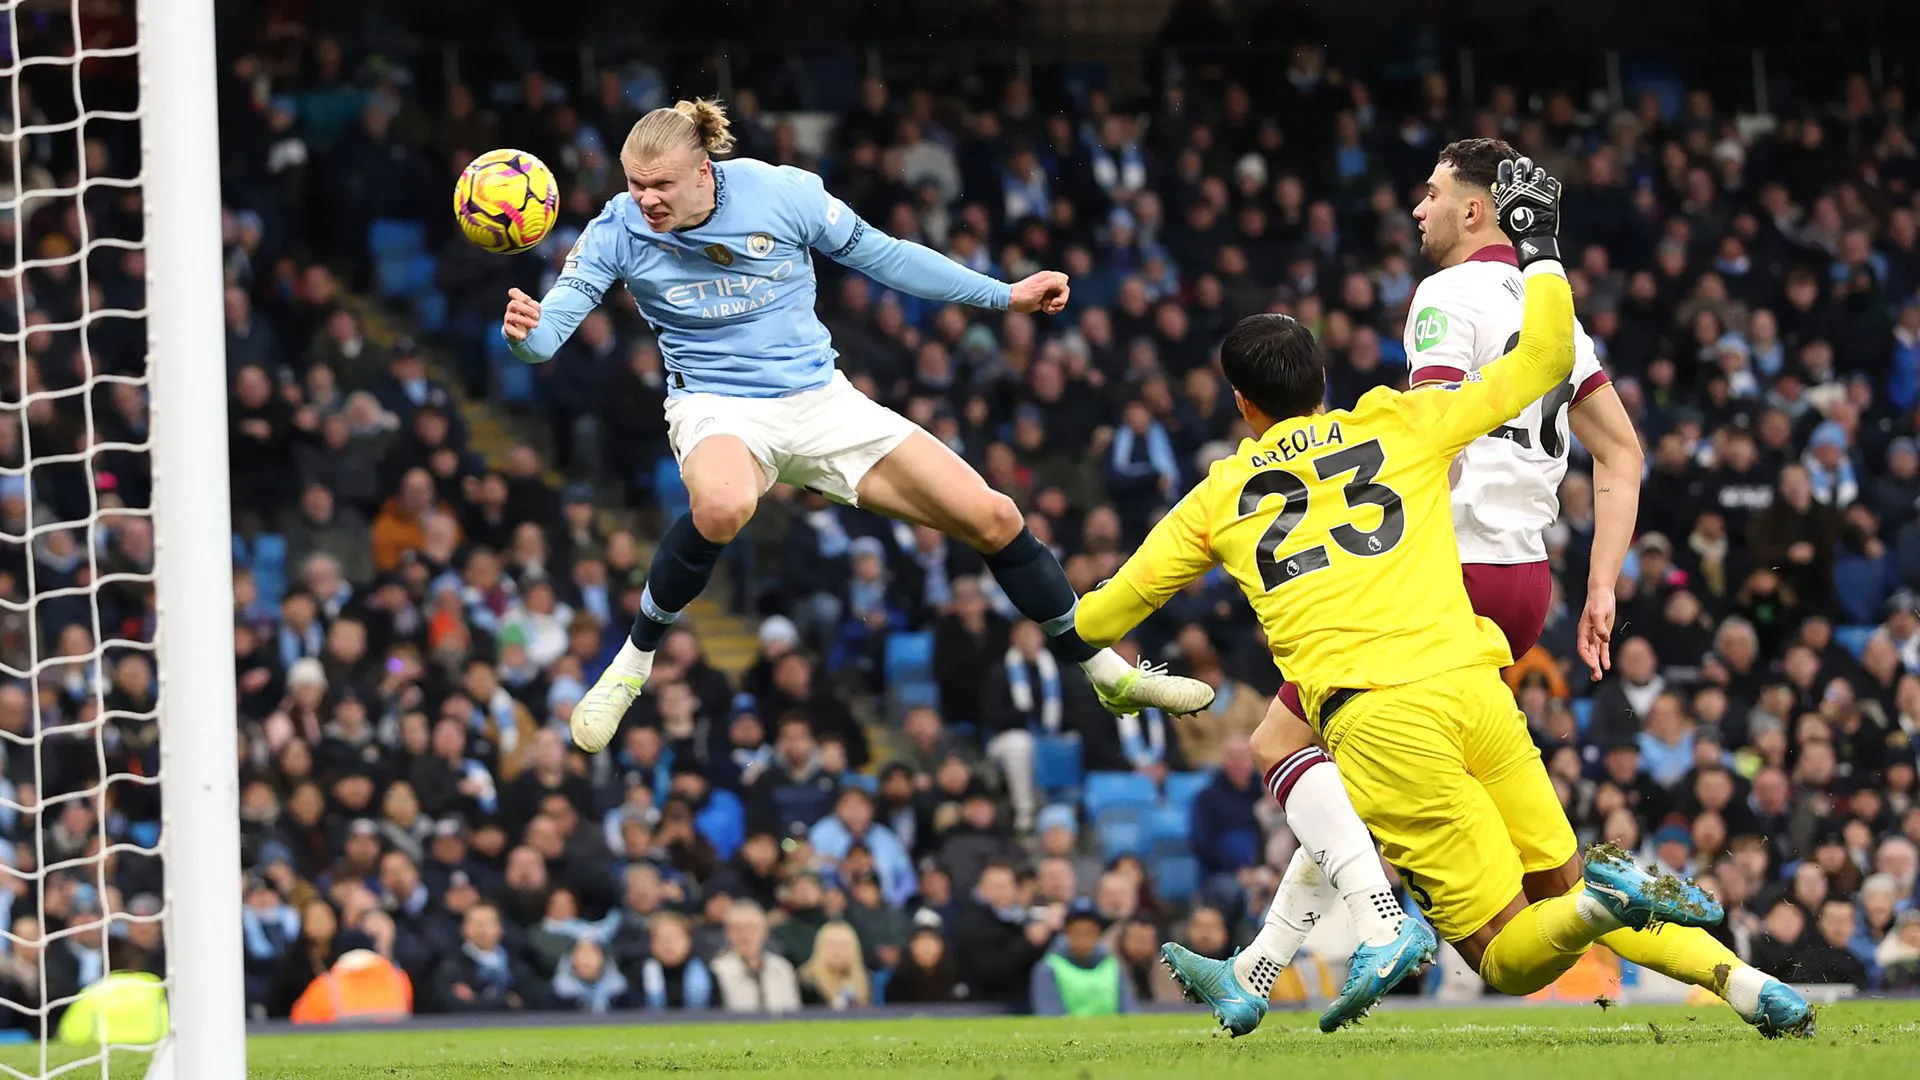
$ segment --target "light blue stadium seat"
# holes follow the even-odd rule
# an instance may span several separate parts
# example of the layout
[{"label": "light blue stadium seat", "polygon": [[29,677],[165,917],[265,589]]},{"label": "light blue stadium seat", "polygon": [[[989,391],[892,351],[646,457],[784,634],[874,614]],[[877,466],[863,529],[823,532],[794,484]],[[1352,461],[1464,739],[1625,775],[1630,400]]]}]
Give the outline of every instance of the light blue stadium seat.
[{"label": "light blue stadium seat", "polygon": [[418,253],[405,255],[392,255],[376,258],[375,263],[376,286],[381,296],[391,299],[407,299],[432,289],[437,276],[437,260],[431,255]]},{"label": "light blue stadium seat", "polygon": [[424,225],[418,221],[394,219],[378,219],[370,224],[367,241],[370,255],[377,259],[392,256],[406,256],[420,253],[425,250],[426,234]]},{"label": "light blue stadium seat", "polygon": [[1170,807],[1178,809],[1183,817],[1189,812],[1196,796],[1212,782],[1212,774],[1204,772],[1178,772],[1167,774],[1164,786],[1166,802]]},{"label": "light blue stadium seat", "polygon": [[448,300],[445,294],[436,289],[430,289],[414,296],[414,308],[419,327],[422,332],[433,335],[438,335],[446,330],[448,323]]},{"label": "light blue stadium seat", "polygon": [[1144,828],[1136,821],[1117,820],[1101,827],[1098,833],[1103,860],[1110,862],[1123,855],[1143,855],[1147,847]]},{"label": "light blue stadium seat", "polygon": [[1868,642],[1879,628],[1874,626],[1855,625],[1837,627],[1833,632],[1834,640],[1857,659],[1861,657]]},{"label": "light blue stadium seat", "polygon": [[1174,903],[1182,903],[1192,898],[1198,890],[1200,882],[1200,870],[1196,859],[1189,854],[1157,858],[1149,868],[1155,893],[1162,899]]},{"label": "light blue stadium seat", "polygon": [[661,459],[656,465],[654,472],[654,490],[656,501],[664,518],[671,521],[689,510],[689,497],[677,463],[672,457],[668,456]]},{"label": "light blue stadium seat", "polygon": [[127,838],[128,842],[141,848],[152,849],[157,848],[161,827],[160,823],[155,821],[138,821],[127,824]]},{"label": "light blue stadium seat", "polygon": [[1175,841],[1183,847],[1188,844],[1191,818],[1188,811],[1162,805],[1147,815],[1144,821],[1150,842]]},{"label": "light blue stadium seat", "polygon": [[277,604],[288,587],[290,574],[298,574],[298,568],[290,568],[287,564],[288,557],[287,542],[283,534],[263,533],[255,536],[252,543],[251,567],[260,597],[265,601]]},{"label": "light blue stadium seat", "polygon": [[885,673],[887,684],[893,685],[912,680],[932,680],[933,636],[931,632],[902,631],[889,634],[885,647]]},{"label": "light blue stadium seat", "polygon": [[1087,775],[1083,800],[1085,809],[1090,816],[1098,817],[1106,808],[1123,805],[1150,807],[1158,804],[1158,794],[1151,779],[1137,773],[1107,772],[1095,772]]},{"label": "light blue stadium seat", "polygon": [[1574,698],[1570,703],[1570,708],[1576,722],[1577,731],[1584,734],[1590,723],[1593,707],[1593,701],[1589,698]]},{"label": "light blue stadium seat", "polygon": [[901,681],[888,683],[892,693],[895,712],[902,715],[907,710],[924,707],[938,710],[940,702],[938,685],[927,678],[910,677]]},{"label": "light blue stadium seat", "polygon": [[1036,741],[1035,780],[1040,789],[1049,792],[1059,792],[1080,787],[1083,776],[1083,754],[1080,740],[1073,736],[1041,736]]}]

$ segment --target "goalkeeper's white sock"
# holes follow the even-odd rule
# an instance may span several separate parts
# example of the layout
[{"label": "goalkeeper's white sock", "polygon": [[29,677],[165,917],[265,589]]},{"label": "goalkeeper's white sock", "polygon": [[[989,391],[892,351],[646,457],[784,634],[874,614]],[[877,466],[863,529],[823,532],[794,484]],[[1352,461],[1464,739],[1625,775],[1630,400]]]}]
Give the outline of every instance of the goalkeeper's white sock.
[{"label": "goalkeeper's white sock", "polygon": [[1118,685],[1119,681],[1136,668],[1111,648],[1103,648],[1080,665],[1092,683],[1107,691]]},{"label": "goalkeeper's white sock", "polygon": [[1289,827],[1335,893],[1347,904],[1359,941],[1375,946],[1391,941],[1398,934],[1405,915],[1383,869],[1373,839],[1350,802],[1334,761],[1317,746],[1305,747],[1288,757],[1266,773],[1267,786],[1286,814]]},{"label": "goalkeeper's white sock", "polygon": [[1296,850],[1256,938],[1234,958],[1234,974],[1245,988],[1262,996],[1269,996],[1279,973],[1290,963],[1314,926],[1338,896],[1302,847]]}]

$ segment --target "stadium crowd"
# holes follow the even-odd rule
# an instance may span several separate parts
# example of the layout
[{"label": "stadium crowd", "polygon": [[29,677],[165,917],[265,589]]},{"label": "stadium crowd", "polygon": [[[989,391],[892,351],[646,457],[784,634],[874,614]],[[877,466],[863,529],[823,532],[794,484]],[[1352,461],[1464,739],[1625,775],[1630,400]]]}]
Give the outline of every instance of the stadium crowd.
[{"label": "stadium crowd", "polygon": [[[727,570],[759,634],[756,662],[736,676],[710,665],[692,621],[671,632],[646,693],[611,750],[590,759],[569,749],[566,715],[622,640],[644,582],[643,511],[669,499],[660,354],[621,293],[548,366],[520,372],[488,363],[506,284],[545,288],[588,215],[622,184],[609,150],[664,89],[638,62],[582,82],[534,72],[498,85],[437,85],[426,67],[325,38],[237,51],[222,80],[229,366],[247,999],[256,1015],[286,1016],[348,956],[404,974],[415,1011],[801,1008],[968,1001],[1053,1012],[1110,1010],[1179,996],[1155,963],[1165,937],[1223,956],[1255,928],[1291,846],[1245,750],[1280,676],[1231,582],[1202,581],[1143,628],[1135,646],[1219,687],[1204,716],[1111,718],[996,593],[972,551],[781,487],[766,501]],[[1741,128],[1707,91],[1638,94],[1619,109],[1495,82],[1470,102],[1440,73],[1378,87],[1305,46],[1285,54],[1283,78],[1168,74],[1141,100],[1037,76],[974,93],[863,80],[815,153],[745,88],[731,100],[742,153],[814,169],[869,222],[1004,279],[1055,266],[1073,275],[1073,307],[1057,320],[931,307],[844,273],[823,287],[823,308],[850,377],[942,438],[1017,500],[1083,591],[1110,574],[1152,521],[1244,430],[1210,358],[1222,331],[1247,312],[1284,310],[1312,326],[1332,359],[1329,405],[1404,382],[1406,301],[1424,268],[1409,210],[1440,146],[1469,135],[1506,137],[1568,183],[1565,236],[1582,317],[1648,446],[1638,540],[1620,581],[1614,673],[1593,685],[1571,660],[1594,520],[1578,447],[1551,542],[1558,592],[1543,640],[1509,675],[1577,829],[1709,882],[1730,910],[1722,933],[1742,956],[1791,980],[1895,989],[1920,984],[1916,746],[1920,725],[1920,190],[1914,112],[1903,90],[1850,75],[1837,99],[1788,102],[1770,129]],[[90,377],[142,370],[138,320],[100,317],[84,331],[30,328],[139,304],[139,253],[90,250],[85,278],[66,257],[87,237],[138,235],[138,195],[102,188],[2,217],[0,526],[33,542],[1,545],[0,822],[0,997],[27,1005],[67,997],[108,970],[160,970],[157,864],[136,852],[155,832],[150,592],[132,577],[152,567],[145,464],[143,390]],[[452,308],[432,347],[374,344],[357,314],[374,272],[361,239],[378,220],[419,220],[444,237],[443,187],[470,156],[505,143],[537,153],[559,172],[567,224],[533,255],[498,261],[449,244],[437,262]],[[470,445],[461,392],[529,405],[550,427],[551,459],[526,445],[488,462]],[[1141,778],[1179,835],[1129,846],[1081,796],[1114,772]],[[76,170],[131,176],[134,146],[106,136],[28,143],[29,186],[56,187]],[[93,448],[92,466],[22,461]],[[895,662],[913,640],[932,643],[923,669]],[[35,861],[79,860],[37,887]]]}]

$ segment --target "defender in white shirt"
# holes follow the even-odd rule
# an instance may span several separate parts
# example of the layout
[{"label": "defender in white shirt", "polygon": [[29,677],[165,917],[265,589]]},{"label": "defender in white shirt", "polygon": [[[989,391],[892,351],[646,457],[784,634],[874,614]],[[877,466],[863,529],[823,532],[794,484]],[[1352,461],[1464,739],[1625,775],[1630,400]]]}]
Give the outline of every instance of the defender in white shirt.
[{"label": "defender in white shirt", "polygon": [[[1637,434],[1598,360],[1591,339],[1576,321],[1576,360],[1571,380],[1532,405],[1519,418],[1470,444],[1455,460],[1453,510],[1465,584],[1474,609],[1504,630],[1516,660],[1536,644],[1550,603],[1552,585],[1542,532],[1557,519],[1570,433],[1592,454],[1596,522],[1586,601],[1578,629],[1577,650],[1596,681],[1611,667],[1609,642],[1615,618],[1615,585],[1636,524],[1643,456]],[[1478,370],[1510,349],[1521,323],[1522,280],[1517,253],[1497,219],[1491,189],[1500,162],[1519,156],[1505,141],[1470,138],[1445,146],[1413,215],[1421,226],[1423,255],[1441,268],[1415,290],[1405,332],[1413,387],[1476,379]],[[1811,1036],[1815,1023],[1808,1003],[1790,987],[1740,960],[1701,929],[1668,926],[1658,935],[1625,929],[1604,935],[1600,942],[1624,959],[1716,993],[1765,1036]],[[1289,866],[1253,948],[1283,968],[1335,898],[1303,845]],[[1569,864],[1526,866],[1523,887],[1528,902],[1566,893],[1581,880]],[[1284,685],[1272,709],[1302,716],[1298,692]],[[1311,745],[1312,733],[1304,721],[1279,728],[1302,745]]]}]

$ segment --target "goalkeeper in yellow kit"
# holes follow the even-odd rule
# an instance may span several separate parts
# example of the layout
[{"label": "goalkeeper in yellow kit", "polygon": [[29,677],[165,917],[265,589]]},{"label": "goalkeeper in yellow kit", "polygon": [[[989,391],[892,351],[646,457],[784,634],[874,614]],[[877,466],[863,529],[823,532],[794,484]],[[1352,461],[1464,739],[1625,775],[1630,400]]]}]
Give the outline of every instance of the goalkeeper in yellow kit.
[{"label": "goalkeeper in yellow kit", "polygon": [[[1333,756],[1352,802],[1439,932],[1499,991],[1524,996],[1553,982],[1600,936],[1622,927],[1716,924],[1721,905],[1691,884],[1647,874],[1615,851],[1590,853],[1578,887],[1530,905],[1522,889],[1523,867],[1574,860],[1576,841],[1499,669],[1513,662],[1501,630],[1473,611],[1462,581],[1450,505],[1449,469],[1457,452],[1568,379],[1574,359],[1573,302],[1556,245],[1560,184],[1524,159],[1502,163],[1494,203],[1524,271],[1525,317],[1516,348],[1455,387],[1404,394],[1377,388],[1349,411],[1324,412],[1325,372],[1311,333],[1285,315],[1255,315],[1239,322],[1222,344],[1221,365],[1254,432],[1163,519],[1113,579],[1080,601],[1075,626],[1091,645],[1114,641],[1217,563],[1239,583],[1263,625],[1278,666],[1298,689],[1308,718]],[[1265,1010],[1225,963],[1167,947],[1168,963],[1192,994],[1221,1010]],[[1231,1031],[1249,1027],[1248,1017],[1221,1016]]]}]

